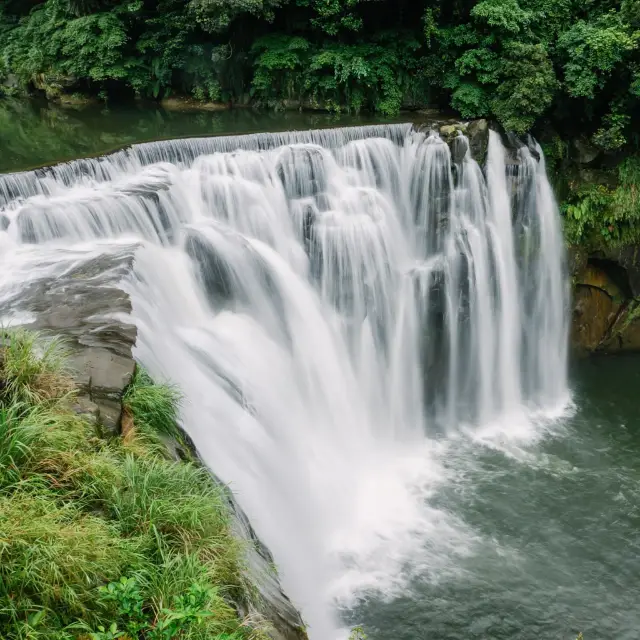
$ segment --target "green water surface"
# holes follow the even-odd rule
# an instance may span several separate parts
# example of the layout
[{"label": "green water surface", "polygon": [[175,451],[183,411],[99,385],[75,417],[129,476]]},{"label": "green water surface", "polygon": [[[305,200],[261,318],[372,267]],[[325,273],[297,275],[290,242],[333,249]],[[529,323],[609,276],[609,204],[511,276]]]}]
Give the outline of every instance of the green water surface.
[{"label": "green water surface", "polygon": [[[371,640],[574,640],[581,631],[585,640],[637,640],[640,636],[640,355],[585,360],[574,364],[572,378],[576,415],[542,427],[541,439],[528,445],[499,447],[483,446],[475,442],[460,446],[447,462],[453,472],[431,503],[463,525],[470,545],[466,553],[449,559],[451,571],[413,576],[403,593],[387,599],[373,593],[349,617],[352,622],[363,623]],[[434,552],[425,548],[425,558]]]},{"label": "green water surface", "polygon": [[0,99],[0,172],[19,171],[79,158],[104,154],[134,143],[195,136],[209,136],[372,124],[406,120],[406,116],[395,120],[386,120],[376,116],[357,116],[316,113],[257,111],[245,108],[222,111],[168,111],[156,104],[136,104],[128,106],[92,106],[80,108],[63,107],[44,102]]}]

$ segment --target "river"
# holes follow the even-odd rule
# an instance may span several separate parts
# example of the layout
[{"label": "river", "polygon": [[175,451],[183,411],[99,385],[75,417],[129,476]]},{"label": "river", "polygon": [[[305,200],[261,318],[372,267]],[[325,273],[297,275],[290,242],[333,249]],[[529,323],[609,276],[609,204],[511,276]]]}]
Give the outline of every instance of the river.
[{"label": "river", "polygon": [[498,640],[574,640],[580,631],[586,640],[633,640],[640,634],[639,586],[640,564],[640,430],[637,393],[640,383],[640,357],[631,355],[575,362],[570,376],[575,408],[573,415],[546,423],[539,423],[513,441],[489,435],[484,441],[462,439],[456,452],[446,456],[446,479],[430,500],[440,512],[443,522],[455,521],[455,547],[445,543],[450,532],[446,526],[414,561],[419,565],[408,568],[413,577],[389,598],[370,597],[349,615],[350,621],[363,623],[371,638],[378,640],[467,640],[471,638]]},{"label": "river", "polygon": [[0,99],[0,172],[20,171],[61,162],[108,153],[134,143],[198,136],[226,135],[315,128],[373,124],[383,122],[395,122],[403,120],[342,114],[302,113],[295,111],[279,112],[242,109],[215,111],[167,110],[157,106],[146,104],[119,105],[115,106],[93,105],[80,108],[61,107],[44,101]]},{"label": "river", "polygon": [[[277,559],[286,586],[309,620],[313,640],[329,640],[335,620],[327,609],[339,608],[343,624],[362,624],[372,640],[573,640],[582,631],[586,640],[632,640],[640,631],[640,426],[636,394],[640,384],[640,358],[632,357],[575,361],[567,378],[564,369],[565,306],[562,278],[557,220],[546,194],[548,183],[527,151],[521,160],[522,188],[537,184],[537,198],[519,204],[525,236],[544,258],[524,267],[514,253],[502,146],[494,135],[486,184],[474,163],[466,159],[454,190],[446,145],[398,125],[347,133],[336,131],[310,136],[237,138],[208,147],[207,153],[236,144],[245,151],[203,158],[200,143],[144,146],[130,155],[15,184],[5,193],[9,201],[26,188],[7,208],[4,281],[37,265],[45,268],[133,242],[145,244],[138,254],[137,278],[128,283],[140,332],[138,356],[153,374],[176,380],[188,400],[183,422],[213,469],[231,485]],[[301,114],[257,115],[249,111],[179,114],[144,108],[72,111],[0,102],[1,171],[15,171],[108,152],[125,145],[155,139],[364,124],[367,120]],[[438,218],[420,217],[455,204],[454,222],[443,231]],[[206,282],[211,264],[226,274],[224,284]],[[307,237],[308,210],[314,215],[315,235]],[[425,377],[420,358],[436,363]],[[40,265],[39,244],[47,251],[47,262]],[[415,290],[430,304],[413,304]],[[283,156],[278,148],[296,142]]]}]

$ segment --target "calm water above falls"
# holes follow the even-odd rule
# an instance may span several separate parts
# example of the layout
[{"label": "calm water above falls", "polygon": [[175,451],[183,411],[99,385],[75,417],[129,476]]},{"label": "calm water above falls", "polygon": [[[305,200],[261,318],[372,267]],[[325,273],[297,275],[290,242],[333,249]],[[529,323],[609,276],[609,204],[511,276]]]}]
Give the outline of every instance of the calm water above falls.
[{"label": "calm water above falls", "polygon": [[271,111],[259,112],[249,109],[238,109],[226,111],[168,111],[157,105],[116,105],[108,107],[96,105],[76,109],[38,101],[0,99],[0,172],[20,171],[85,157],[108,153],[127,145],[155,140],[181,138],[192,136],[208,136],[329,127],[375,124],[387,121],[376,117],[291,112],[275,113]]},{"label": "calm water above falls", "polygon": [[568,302],[558,218],[544,170],[526,150],[508,158],[497,136],[492,137],[486,174],[468,157],[454,169],[447,147],[438,139],[401,125],[294,135],[267,135],[143,145],[105,159],[66,165],[49,172],[0,177],[3,220],[0,302],[30,279],[133,243],[138,245],[135,275],[123,284],[131,293],[140,337],[137,357],[155,374],[178,382],[186,397],[182,420],[213,469],[231,485],[277,559],[287,588],[309,621],[312,640],[334,640],[340,625],[336,608],[349,623],[363,623],[373,640],[498,638],[571,639],[582,629],[586,638],[638,638],[638,480],[640,461],[634,399],[640,361],[631,358],[583,363],[575,372],[575,414],[569,409],[565,351]]}]

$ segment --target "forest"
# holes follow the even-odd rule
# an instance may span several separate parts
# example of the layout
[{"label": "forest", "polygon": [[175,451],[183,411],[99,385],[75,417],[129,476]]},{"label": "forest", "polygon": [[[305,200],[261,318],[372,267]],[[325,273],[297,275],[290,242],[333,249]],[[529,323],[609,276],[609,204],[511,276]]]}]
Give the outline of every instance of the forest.
[{"label": "forest", "polygon": [[[551,168],[562,181],[556,187],[563,205],[568,241],[591,246],[635,243],[639,239],[640,123],[640,0],[33,0],[0,0],[0,94],[16,95],[63,92],[95,97],[107,103],[189,96],[189,100],[268,109],[317,109],[337,113],[370,113],[395,117],[401,110],[450,109],[464,119],[489,118],[519,135],[532,131],[542,142]],[[572,175],[567,164],[569,146],[577,140],[589,147],[587,155],[597,154],[598,175]]]},{"label": "forest", "polygon": [[571,135],[573,129],[588,133],[600,148],[611,150],[638,143],[638,132],[632,128],[640,110],[640,0],[285,0],[0,0],[0,76],[10,79],[9,86],[24,90],[43,78],[51,82],[76,83],[83,91],[106,99],[134,97],[156,99],[175,94],[188,94],[197,100],[247,104],[278,109],[294,106],[353,112],[366,110],[392,116],[402,108],[451,107],[464,118],[490,117],[519,134],[548,119]]}]

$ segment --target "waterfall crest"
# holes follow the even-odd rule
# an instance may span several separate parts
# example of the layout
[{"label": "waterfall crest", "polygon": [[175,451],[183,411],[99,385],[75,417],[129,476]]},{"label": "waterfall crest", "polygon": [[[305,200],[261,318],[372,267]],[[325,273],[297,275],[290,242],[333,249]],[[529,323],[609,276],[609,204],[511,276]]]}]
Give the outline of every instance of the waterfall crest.
[{"label": "waterfall crest", "polygon": [[181,421],[211,468],[231,486],[282,569],[284,582],[311,625],[312,637],[329,639],[334,625],[327,602],[331,588],[339,591],[345,575],[365,573],[374,580],[354,578],[349,590],[368,586],[406,561],[387,552],[407,532],[430,532],[423,494],[411,488],[427,463],[415,455],[425,444],[494,422],[508,423],[561,404],[567,397],[568,290],[559,217],[540,149],[532,143],[508,155],[498,134],[491,132],[485,172],[471,157],[464,137],[458,163],[438,134],[415,131],[409,124],[175,141],[137,145],[113,155],[0,178],[1,259],[0,298],[42,270],[63,269],[68,255],[107,253],[124,244],[137,245],[135,274],[122,285],[130,292],[139,333],[137,356],[152,375],[173,380],[185,394]]}]

